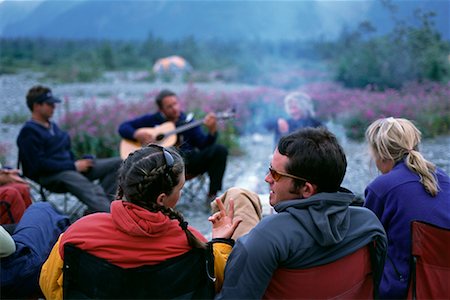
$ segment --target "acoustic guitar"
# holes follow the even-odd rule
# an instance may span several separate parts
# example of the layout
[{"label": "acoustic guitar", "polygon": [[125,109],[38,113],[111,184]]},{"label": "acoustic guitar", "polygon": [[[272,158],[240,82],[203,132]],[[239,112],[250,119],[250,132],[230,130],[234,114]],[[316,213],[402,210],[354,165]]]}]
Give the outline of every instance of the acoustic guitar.
[{"label": "acoustic guitar", "polygon": [[[151,127],[140,128],[140,130],[144,130],[151,134],[151,135],[155,137],[155,143],[164,147],[169,147],[175,145],[177,141],[177,134],[178,134],[203,124],[204,119],[200,119],[195,121],[187,123],[181,126],[176,127],[174,122],[168,121],[157,126]],[[130,153],[142,147],[140,143],[134,140],[122,139],[120,143],[120,155],[122,159],[126,159]],[[228,119],[234,117],[235,113],[232,111],[228,112],[221,112],[216,114],[216,119]]]}]

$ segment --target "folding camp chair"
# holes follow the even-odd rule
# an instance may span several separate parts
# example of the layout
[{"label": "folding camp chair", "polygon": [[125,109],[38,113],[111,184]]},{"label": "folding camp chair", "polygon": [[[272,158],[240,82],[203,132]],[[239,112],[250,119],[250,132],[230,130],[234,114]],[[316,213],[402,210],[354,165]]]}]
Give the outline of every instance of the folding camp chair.
[{"label": "folding camp chair", "polygon": [[412,246],[412,261],[410,281],[408,293],[408,299],[450,299],[450,228],[444,228],[421,221],[413,221],[411,224]]},{"label": "folding camp chair", "polygon": [[9,220],[7,224],[12,224],[16,223],[16,220],[15,220],[11,210],[11,203],[7,202],[9,201],[0,200],[0,213],[2,216],[3,219],[3,215]]},{"label": "folding camp chair", "polygon": [[[63,190],[53,190],[51,191],[40,184],[40,183],[23,176],[22,176],[27,182],[30,188],[31,195],[33,202],[39,201],[39,196],[41,201],[47,201],[51,203],[54,207],[69,217],[71,221],[74,221],[80,217],[81,217],[86,207],[84,204],[77,199],[75,205],[69,205],[71,199],[76,198],[69,193]],[[21,169],[21,163],[18,159],[17,165],[17,169]],[[62,197],[55,197],[55,194],[60,194],[58,195]],[[60,198],[62,198],[62,208],[61,206],[61,202]]]},{"label": "folding camp chair", "polygon": [[355,252],[333,262],[320,266],[304,269],[285,269],[281,268],[276,270],[269,285],[264,294],[263,299],[275,299],[281,297],[285,299],[374,299],[374,286],[373,273],[371,265],[370,250],[370,246],[368,245]]},{"label": "folding camp chair", "polygon": [[180,256],[168,259],[161,263],[154,265],[147,265],[131,268],[123,268],[113,264],[106,260],[93,255],[71,244],[64,244],[63,289],[64,299],[212,299],[214,295],[214,274],[211,248],[205,249],[194,248],[188,252]]}]

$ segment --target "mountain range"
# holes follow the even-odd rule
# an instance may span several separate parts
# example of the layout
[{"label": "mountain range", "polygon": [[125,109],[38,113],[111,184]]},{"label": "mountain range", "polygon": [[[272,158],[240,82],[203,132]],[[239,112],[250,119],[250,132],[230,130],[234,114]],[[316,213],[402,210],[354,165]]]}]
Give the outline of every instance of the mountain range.
[{"label": "mountain range", "polygon": [[[377,29],[377,33],[384,33],[391,29],[394,23],[392,16],[382,1],[370,0],[337,1],[305,0],[292,1],[286,0],[269,1],[259,0],[146,0],[58,0],[24,1],[2,0],[0,4],[0,37],[38,37],[80,39],[144,40],[149,34],[168,40],[174,40],[191,36],[200,39],[238,40],[242,39],[277,40],[295,39],[334,38],[345,28],[353,28],[363,21],[369,20]],[[437,28],[445,39],[450,39],[449,28],[450,0],[398,0],[390,2],[397,6],[398,12],[394,17],[410,22],[414,21],[414,10],[418,8],[436,13],[435,21]]]}]

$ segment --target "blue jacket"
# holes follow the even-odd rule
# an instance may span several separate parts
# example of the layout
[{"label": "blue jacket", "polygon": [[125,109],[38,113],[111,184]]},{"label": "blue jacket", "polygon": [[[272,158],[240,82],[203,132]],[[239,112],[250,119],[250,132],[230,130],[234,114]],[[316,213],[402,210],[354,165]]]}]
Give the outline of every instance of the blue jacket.
[{"label": "blue jacket", "polygon": [[[286,119],[289,126],[289,132],[285,134],[287,134],[292,133],[297,130],[302,128],[311,127],[315,128],[319,127],[324,126],[320,121],[314,118],[308,116],[308,117],[303,118],[296,120],[295,120],[291,118]],[[272,131],[274,131],[274,144],[277,145],[279,140],[284,134],[281,133],[278,128],[278,119],[272,119],[274,120],[267,121],[265,124],[266,129]]]},{"label": "blue jacket", "polygon": [[[181,152],[185,154],[196,149],[202,149],[214,143],[217,138],[217,134],[213,135],[205,134],[199,126],[193,128],[180,133],[179,135],[182,141],[180,148]],[[159,112],[152,114],[146,114],[132,120],[122,123],[119,127],[118,131],[121,136],[126,139],[134,140],[134,134],[137,129],[144,127],[153,127],[169,121]],[[181,113],[179,120],[174,124],[177,127],[187,124],[186,119],[186,113]]]},{"label": "blue jacket", "polygon": [[436,198],[427,193],[420,181],[420,176],[410,170],[402,160],[389,172],[379,176],[369,184],[365,191],[365,206],[373,211],[381,221],[386,231],[388,238],[388,255],[380,287],[380,298],[406,299],[410,272],[411,248],[411,221],[416,220],[425,221],[443,227],[450,228],[450,178],[441,169],[437,169],[437,177],[440,188]]},{"label": "blue jacket", "polygon": [[54,122],[50,122],[50,129],[32,120],[25,123],[21,130],[17,139],[17,145],[19,149],[19,157],[24,175],[38,182],[40,176],[48,176],[66,170],[76,170],[74,162],[75,162],[74,156],[71,150],[71,145],[70,136],[59,128]]},{"label": "blue jacket", "polygon": [[379,265],[383,265],[386,246],[386,236],[381,224],[375,215],[366,208],[349,206],[354,197],[351,193],[320,193],[306,199],[283,201],[273,207],[278,213],[264,218],[246,235],[238,239],[226,264],[224,285],[217,299],[261,299],[265,292],[277,268],[297,269],[312,267],[332,262],[353,252],[374,240],[377,241],[377,258]]}]

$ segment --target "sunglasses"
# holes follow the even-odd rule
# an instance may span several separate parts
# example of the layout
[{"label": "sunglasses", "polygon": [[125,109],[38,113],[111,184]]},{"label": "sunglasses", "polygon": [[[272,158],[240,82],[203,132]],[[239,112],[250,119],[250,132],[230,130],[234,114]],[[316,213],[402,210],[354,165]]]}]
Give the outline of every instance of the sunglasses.
[{"label": "sunglasses", "polygon": [[269,172],[274,180],[276,182],[280,180],[283,176],[303,181],[307,181],[309,180],[299,177],[286,173],[274,170],[272,167],[269,167]]},{"label": "sunglasses", "polygon": [[163,147],[159,145],[155,144],[150,144],[146,146],[149,147],[155,147],[161,149],[163,153],[165,160],[168,171],[169,170],[173,167],[174,163],[174,159],[172,155],[171,155],[169,151],[168,151]]}]

